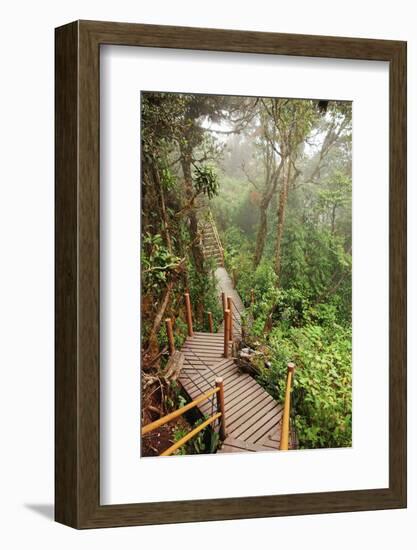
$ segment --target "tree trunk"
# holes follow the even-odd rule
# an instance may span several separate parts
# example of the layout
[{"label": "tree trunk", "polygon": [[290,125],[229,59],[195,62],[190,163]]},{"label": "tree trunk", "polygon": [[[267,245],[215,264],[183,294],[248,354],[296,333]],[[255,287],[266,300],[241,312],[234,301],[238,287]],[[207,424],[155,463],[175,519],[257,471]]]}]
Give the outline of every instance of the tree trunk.
[{"label": "tree trunk", "polygon": [[259,224],[257,234],[255,252],[253,262],[253,266],[256,270],[261,260],[265,244],[267,232],[267,211],[272,198],[276,190],[283,163],[282,159],[278,167],[275,171],[270,181],[267,182],[259,207]]},{"label": "tree trunk", "polygon": [[162,226],[168,251],[172,254],[172,245],[170,233],[169,229],[169,225],[165,202],[164,192],[161,181],[159,172],[155,160],[151,166],[152,174],[152,178],[157,188],[160,202],[161,215],[162,219]]},{"label": "tree trunk", "polygon": [[150,332],[148,340],[148,348],[145,353],[155,354],[159,349],[157,337],[162,320],[171,297],[171,293],[173,288],[174,283],[170,282],[167,286],[162,300],[160,303],[154,319],[153,325]]},{"label": "tree trunk", "polygon": [[[201,239],[199,232],[197,214],[192,204],[188,211],[187,215],[189,226],[189,231],[191,243],[191,253],[196,271],[199,275],[204,275],[205,271],[203,250],[201,244]],[[191,202],[195,194],[193,187],[191,166],[192,168],[192,149],[187,145],[181,147],[181,163],[184,179],[184,188],[187,201]],[[204,304],[203,300],[198,300],[198,302],[193,304],[195,319],[203,323],[204,315]]]},{"label": "tree trunk", "polygon": [[258,266],[262,257],[263,252],[266,238],[267,230],[267,209],[269,204],[266,206],[263,205],[261,200],[261,204],[259,209],[260,215],[259,219],[259,223],[256,242],[256,247],[253,262],[253,267],[256,269]]},{"label": "tree trunk", "polygon": [[334,204],[332,209],[331,226],[331,232],[332,236],[334,235],[335,231],[335,226],[336,212],[337,206],[338,205]]},{"label": "tree trunk", "polygon": [[[193,208],[190,208],[188,212],[189,230],[191,242],[193,243],[191,249],[194,262],[197,272],[201,274],[204,272],[204,258],[200,242],[198,231],[198,222],[196,212]],[[184,146],[181,149],[181,163],[184,179],[184,187],[186,200],[190,201],[194,195],[193,191],[192,174],[191,170],[192,160],[190,147]]]},{"label": "tree trunk", "polygon": [[278,201],[277,222],[274,268],[278,279],[278,286],[280,283],[281,259],[281,253],[282,239],[284,230],[285,222],[286,207],[291,177],[291,163],[288,159],[288,167],[286,177],[284,177]]}]

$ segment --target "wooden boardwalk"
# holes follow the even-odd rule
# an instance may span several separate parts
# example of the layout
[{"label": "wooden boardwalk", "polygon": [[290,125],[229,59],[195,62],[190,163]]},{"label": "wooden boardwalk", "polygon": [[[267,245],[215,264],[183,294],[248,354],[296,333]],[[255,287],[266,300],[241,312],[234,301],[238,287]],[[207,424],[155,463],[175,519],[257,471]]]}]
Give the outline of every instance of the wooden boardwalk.
[{"label": "wooden boardwalk", "polygon": [[[219,297],[223,292],[232,299],[232,317],[233,337],[241,338],[241,315],[245,308],[240,296],[234,288],[226,269],[223,267],[218,267],[215,271],[215,275],[217,282],[217,288]],[[224,330],[224,325],[223,321],[219,327],[218,332],[223,334]]]},{"label": "wooden boardwalk", "polygon": [[[223,325],[217,333],[194,332],[192,337],[187,338],[181,350],[184,355],[184,362],[179,381],[191,400],[214,387],[216,377],[222,377],[224,382],[226,431],[228,435],[219,452],[248,452],[278,450],[279,446],[283,408],[248,374],[241,372],[234,358],[224,359],[223,354],[224,350]],[[240,338],[241,328],[241,314],[244,309],[243,303],[232,285],[229,275],[223,267],[218,267],[215,273],[218,283],[219,297],[222,291],[233,300],[233,335]],[[213,400],[200,404],[199,409],[203,415],[209,415],[216,410],[215,395]]]}]

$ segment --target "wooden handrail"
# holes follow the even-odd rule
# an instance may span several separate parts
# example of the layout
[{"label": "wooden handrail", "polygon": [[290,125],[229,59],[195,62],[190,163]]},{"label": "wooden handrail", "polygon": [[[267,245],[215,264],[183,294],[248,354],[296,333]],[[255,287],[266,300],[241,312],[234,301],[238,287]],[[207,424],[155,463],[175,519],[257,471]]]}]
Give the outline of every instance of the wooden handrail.
[{"label": "wooden handrail", "polygon": [[205,421],[183,437],[170,447],[163,452],[162,452],[160,456],[169,456],[188,441],[196,435],[206,427],[222,416],[222,415],[219,411]]},{"label": "wooden handrail", "polygon": [[227,309],[229,310],[228,329],[228,337],[229,341],[233,341],[233,308],[232,299],[229,295],[227,298]]},{"label": "wooden handrail", "polygon": [[224,312],[224,347],[223,354],[225,358],[229,358],[229,321],[231,313],[229,309],[225,309]]},{"label": "wooden handrail", "polygon": [[180,416],[200,403],[210,398],[210,397],[221,390],[217,387],[205,393],[199,397],[188,404],[173,412],[153,422],[148,424],[141,429],[142,436],[173,420]]},{"label": "wooden handrail", "polygon": [[288,450],[289,436],[290,411],[291,399],[291,388],[295,367],[294,363],[288,363],[287,370],[287,378],[285,395],[284,408],[282,423],[280,445],[280,450]]},{"label": "wooden handrail", "polygon": [[224,385],[223,378],[219,377],[215,379],[216,387],[197,398],[190,403],[171,413],[143,427],[141,431],[142,436],[177,418],[203,401],[208,399],[215,394],[217,394],[217,407],[218,411],[212,416],[183,437],[170,447],[162,452],[160,456],[169,456],[188,441],[196,435],[207,426],[221,417],[221,422],[219,428],[220,439],[224,440],[226,436],[225,409],[224,402]]},{"label": "wooden handrail", "polygon": [[216,396],[217,400],[217,408],[221,415],[221,420],[219,432],[219,436],[222,441],[226,439],[226,428],[225,407],[224,384],[223,378],[219,377],[215,379],[216,388],[219,390]]},{"label": "wooden handrail", "polygon": [[208,216],[213,232],[216,242],[222,257],[222,263],[224,266],[224,250],[219,237],[217,229],[211,210],[209,210],[209,214]]}]

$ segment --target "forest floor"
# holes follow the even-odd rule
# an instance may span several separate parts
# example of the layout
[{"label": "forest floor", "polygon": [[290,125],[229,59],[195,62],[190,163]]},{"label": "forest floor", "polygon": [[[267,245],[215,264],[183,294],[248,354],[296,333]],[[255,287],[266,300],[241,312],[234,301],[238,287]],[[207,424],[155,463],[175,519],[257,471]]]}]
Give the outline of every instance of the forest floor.
[{"label": "forest floor", "polygon": [[158,456],[175,443],[175,432],[187,432],[191,431],[192,427],[184,417],[179,417],[173,421],[149,433],[142,437],[142,457]]}]

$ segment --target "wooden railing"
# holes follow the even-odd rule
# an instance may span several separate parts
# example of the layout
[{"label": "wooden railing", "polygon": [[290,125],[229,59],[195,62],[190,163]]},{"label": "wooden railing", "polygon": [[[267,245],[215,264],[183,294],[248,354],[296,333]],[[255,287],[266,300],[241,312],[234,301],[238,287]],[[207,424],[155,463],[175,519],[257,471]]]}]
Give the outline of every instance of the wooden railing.
[{"label": "wooden railing", "polygon": [[293,376],[294,376],[295,366],[293,363],[289,363],[287,367],[287,378],[285,395],[284,408],[282,423],[280,445],[280,450],[288,450],[289,443],[290,423],[291,396],[291,391]]},{"label": "wooden railing", "polygon": [[224,251],[217,229],[216,224],[212,215],[211,210],[209,210],[208,215],[209,222],[212,228],[216,243],[220,252],[222,260],[222,264],[224,267]]},{"label": "wooden railing", "polygon": [[221,295],[221,299],[223,311],[224,331],[224,349],[223,354],[225,358],[229,358],[229,343],[233,341],[233,309],[234,305],[231,297],[222,292]]},{"label": "wooden railing", "polygon": [[[207,426],[220,419],[220,437],[223,441],[226,437],[223,380],[216,377],[216,388],[207,393],[203,394],[198,398],[187,405],[142,428],[143,435],[173,420],[217,393],[217,413],[213,415],[202,423],[161,454],[161,456],[170,455]],[[295,368],[294,363],[288,363],[284,408],[281,426],[280,450],[289,450],[290,432],[291,391]],[[233,339],[233,299],[222,292],[221,297],[224,319],[224,342],[223,357],[230,358],[230,343]],[[189,293],[185,293],[185,312],[188,337],[193,337],[194,333],[190,298]],[[175,351],[175,346],[171,319],[165,319],[169,352],[172,356]],[[207,312],[210,332],[213,333],[213,318],[211,312]],[[254,291],[251,289],[251,307],[255,301]]]},{"label": "wooden railing", "polygon": [[215,388],[203,394],[188,404],[173,412],[166,415],[155,421],[144,426],[141,431],[142,436],[172,421],[211,397],[216,394],[217,400],[217,412],[203,422],[167,449],[162,452],[160,456],[169,456],[204,429],[211,424],[220,418],[220,424],[219,435],[221,440],[226,439],[226,426],[224,400],[224,383],[222,378],[216,378],[215,383]]},{"label": "wooden railing", "polygon": [[[230,296],[226,296],[224,292],[222,292],[222,301],[224,321],[224,357],[229,358],[229,344],[233,339],[233,308],[236,308]],[[192,312],[190,296],[188,292],[184,293],[185,311],[185,315],[187,327],[187,333],[188,337],[192,338],[194,334]],[[171,356],[175,350],[172,322],[170,318],[165,319],[169,352]],[[209,330],[212,334],[214,330],[213,323],[213,317],[211,312],[207,312],[209,325]]]}]

